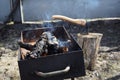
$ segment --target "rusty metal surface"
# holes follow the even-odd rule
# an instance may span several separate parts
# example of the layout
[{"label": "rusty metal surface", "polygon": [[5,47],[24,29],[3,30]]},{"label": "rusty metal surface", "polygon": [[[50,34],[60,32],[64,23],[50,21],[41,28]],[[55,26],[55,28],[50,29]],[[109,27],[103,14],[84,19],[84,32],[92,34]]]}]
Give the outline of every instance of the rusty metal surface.
[{"label": "rusty metal surface", "polygon": [[[22,32],[22,36],[23,42],[27,42],[25,43],[29,42],[33,42],[39,39],[41,34],[46,31],[50,31],[53,32],[54,35],[59,39],[61,39],[65,41],[66,40],[70,38],[70,36],[66,30],[66,29],[63,28],[65,27],[46,27],[48,28],[43,27],[45,28],[40,28],[32,30],[27,30]],[[61,36],[61,34],[62,34],[62,35]]]}]

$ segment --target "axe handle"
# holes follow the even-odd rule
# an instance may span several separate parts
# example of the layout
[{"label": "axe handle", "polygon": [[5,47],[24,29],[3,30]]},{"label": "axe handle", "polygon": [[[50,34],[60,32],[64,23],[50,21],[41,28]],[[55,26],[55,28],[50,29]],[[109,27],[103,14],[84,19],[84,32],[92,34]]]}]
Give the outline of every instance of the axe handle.
[{"label": "axe handle", "polygon": [[86,20],[84,19],[75,19],[64,16],[60,15],[54,15],[53,14],[52,19],[59,19],[70,22],[76,24],[83,26],[87,25],[86,24]]}]

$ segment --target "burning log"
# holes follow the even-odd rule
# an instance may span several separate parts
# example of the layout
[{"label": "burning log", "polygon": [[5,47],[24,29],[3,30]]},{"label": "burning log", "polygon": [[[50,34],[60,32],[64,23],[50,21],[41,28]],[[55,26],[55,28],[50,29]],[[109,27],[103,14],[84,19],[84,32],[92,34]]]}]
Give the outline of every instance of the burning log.
[{"label": "burning log", "polygon": [[[68,48],[66,46],[62,47],[60,46],[59,41],[51,32],[47,31],[48,32],[43,32],[38,41],[33,45],[25,43],[19,41],[18,43],[21,48],[24,48],[30,51],[30,52],[27,53],[25,57],[26,59],[30,59],[39,58],[40,56],[49,55],[60,53],[64,53],[68,51]],[[67,43],[71,41],[66,41]]]}]

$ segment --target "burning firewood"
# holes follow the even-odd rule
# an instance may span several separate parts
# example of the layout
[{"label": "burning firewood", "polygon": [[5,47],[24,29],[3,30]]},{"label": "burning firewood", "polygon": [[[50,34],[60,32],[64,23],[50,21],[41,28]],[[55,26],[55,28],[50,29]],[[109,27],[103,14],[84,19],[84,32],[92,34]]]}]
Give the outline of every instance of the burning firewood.
[{"label": "burning firewood", "polygon": [[[38,41],[33,45],[25,43],[19,41],[18,43],[21,48],[24,48],[30,51],[30,52],[27,53],[25,57],[26,59],[39,58],[40,56],[49,55],[60,53],[63,53],[68,52],[68,47],[64,46],[61,47],[60,44],[59,40],[50,32],[48,30],[47,32],[43,32]],[[67,41],[65,42],[67,43],[71,41],[69,40]]]}]

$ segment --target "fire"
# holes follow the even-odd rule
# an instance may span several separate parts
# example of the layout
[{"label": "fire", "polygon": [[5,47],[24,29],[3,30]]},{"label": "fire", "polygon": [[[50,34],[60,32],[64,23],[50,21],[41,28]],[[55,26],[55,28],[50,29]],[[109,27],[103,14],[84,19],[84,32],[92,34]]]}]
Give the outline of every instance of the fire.
[{"label": "fire", "polygon": [[28,44],[22,42],[18,42],[18,43],[22,49],[23,48],[24,48],[30,51],[31,52],[27,52],[26,56],[25,54],[25,59],[31,59],[38,58],[42,56],[52,55],[53,54],[64,53],[68,52],[68,47],[67,46],[69,42],[72,42],[70,40],[64,41],[59,40],[51,33],[53,32],[45,31],[47,32],[43,32],[39,39],[39,41],[38,39],[34,45]]}]

